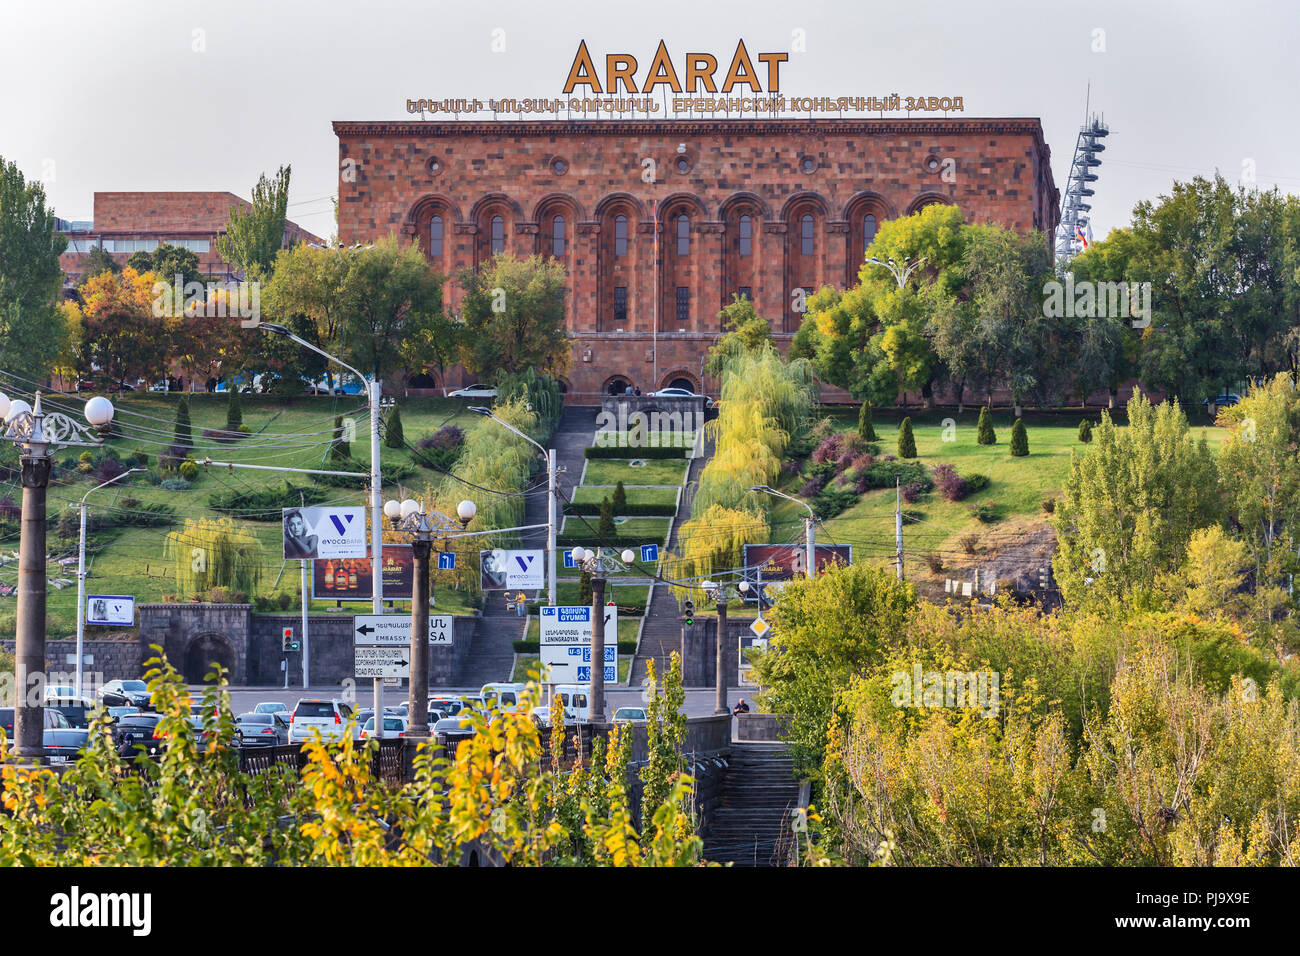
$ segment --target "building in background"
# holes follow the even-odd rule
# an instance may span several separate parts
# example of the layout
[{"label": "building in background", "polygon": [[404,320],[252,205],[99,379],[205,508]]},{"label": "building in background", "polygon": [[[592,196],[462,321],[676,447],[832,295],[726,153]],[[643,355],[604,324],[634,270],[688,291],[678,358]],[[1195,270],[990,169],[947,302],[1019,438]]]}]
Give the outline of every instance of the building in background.
[{"label": "building in background", "polygon": [[[217,254],[216,237],[224,233],[231,208],[252,208],[250,203],[230,192],[200,191],[172,192],[95,192],[92,221],[57,220],[59,230],[67,234],[68,246],[60,260],[65,276],[65,289],[75,288],[82,280],[84,257],[96,246],[111,254],[122,264],[136,251],[152,252],[161,242],[184,247],[198,254],[200,271],[219,280],[242,277]],[[321,243],[320,239],[289,221],[286,226],[286,244],[301,241]]]},{"label": "building in background", "polygon": [[[816,119],[536,121],[334,122],[340,148],[339,239],[345,245],[391,235],[418,240],[431,262],[448,277],[504,251],[555,257],[566,267],[573,362],[564,384],[569,401],[594,403],[631,385],[648,391],[671,385],[703,390],[701,363],[721,329],[718,312],[735,294],[748,295],[785,348],[801,322],[801,290],[854,284],[866,249],[880,223],[936,203],[956,203],[968,222],[991,221],[1025,232],[1039,230],[1050,247],[1061,205],[1039,119]],[[447,286],[448,306],[456,310],[461,292],[453,281]],[[466,383],[461,369],[448,374],[450,387]]]}]

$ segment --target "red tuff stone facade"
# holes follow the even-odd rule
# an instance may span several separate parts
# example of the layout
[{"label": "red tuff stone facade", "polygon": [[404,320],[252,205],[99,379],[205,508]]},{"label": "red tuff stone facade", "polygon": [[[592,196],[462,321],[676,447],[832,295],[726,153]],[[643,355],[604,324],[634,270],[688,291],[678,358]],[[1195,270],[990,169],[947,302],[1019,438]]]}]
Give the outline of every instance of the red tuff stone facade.
[{"label": "red tuff stone facade", "polygon": [[[709,391],[716,383],[701,381],[701,362],[720,331],[719,309],[737,292],[748,294],[784,346],[800,325],[800,289],[853,285],[869,239],[880,223],[935,203],[956,203],[968,221],[993,221],[1021,231],[1039,230],[1050,247],[1060,205],[1038,119],[754,120],[713,121],[591,121],[335,122],[340,147],[339,238],[344,245],[391,235],[417,239],[435,267],[450,276],[501,251],[554,256],[567,267],[573,358],[565,383],[569,401],[588,401],[629,384],[647,391],[678,383]],[[449,282],[448,303],[455,310],[461,291]],[[460,370],[448,375],[452,388],[466,381]]]},{"label": "red tuff stone facade", "polygon": [[[186,191],[182,192],[95,192],[94,197],[94,218],[88,231],[75,229],[67,232],[69,246],[60,259],[67,286],[76,286],[82,277],[82,262],[92,245],[100,245],[123,264],[135,250],[155,248],[159,242],[186,245],[198,255],[200,271],[207,275],[224,278],[231,277],[231,269],[216,252],[216,238],[224,233],[231,208],[251,208],[251,203],[229,192]],[[286,244],[302,241],[321,243],[321,239],[289,221],[286,225]]]}]

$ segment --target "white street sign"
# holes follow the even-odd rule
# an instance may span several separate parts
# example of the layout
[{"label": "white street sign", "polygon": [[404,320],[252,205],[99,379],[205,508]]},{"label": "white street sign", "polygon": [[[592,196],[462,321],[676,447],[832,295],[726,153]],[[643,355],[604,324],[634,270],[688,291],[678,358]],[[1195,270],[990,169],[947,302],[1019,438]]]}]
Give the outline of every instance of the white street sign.
[{"label": "white street sign", "polygon": [[354,649],[355,657],[354,673],[357,678],[409,678],[409,656],[406,648],[381,646],[358,646]]},{"label": "white street sign", "polygon": [[[540,641],[541,645],[554,644],[591,644],[592,635],[591,606],[581,605],[577,606],[543,606],[540,610]],[[618,619],[616,606],[606,605],[604,609],[604,630],[607,644],[616,641]]]},{"label": "white street sign", "polygon": [[[411,636],[411,615],[392,614],[388,615],[356,615],[354,619],[354,645],[363,646],[409,647]],[[429,615],[429,644],[448,645],[453,644],[454,624],[453,615]]]},{"label": "white street sign", "polygon": [[[591,677],[592,608],[586,605],[574,606],[545,606],[540,609],[540,656],[547,681],[554,683],[590,683]],[[618,616],[616,606],[605,605],[604,610],[604,679],[611,684],[617,682],[617,650]]]}]

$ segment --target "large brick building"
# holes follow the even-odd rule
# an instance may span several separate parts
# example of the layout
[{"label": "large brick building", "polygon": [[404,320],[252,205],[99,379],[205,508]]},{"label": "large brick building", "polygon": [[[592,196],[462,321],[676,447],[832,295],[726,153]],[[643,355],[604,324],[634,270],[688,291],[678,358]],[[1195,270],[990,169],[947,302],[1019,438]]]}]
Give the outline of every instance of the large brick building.
[{"label": "large brick building", "polygon": [[[216,191],[138,191],[134,192],[95,192],[92,221],[60,221],[59,228],[68,235],[68,246],[60,260],[68,287],[77,285],[81,281],[84,257],[95,247],[100,247],[122,264],[136,251],[152,252],[163,242],[188,248],[198,255],[200,272],[223,280],[231,276],[231,269],[216,252],[216,238],[225,232],[231,208],[252,208],[250,203],[230,192]],[[321,243],[320,239],[289,221],[286,225],[286,244],[303,241]]]},{"label": "large brick building", "polygon": [[[701,361],[720,330],[719,310],[735,293],[748,294],[784,345],[800,325],[800,290],[854,284],[865,250],[880,223],[935,203],[956,203],[969,221],[993,221],[1021,231],[1041,230],[1050,244],[1060,205],[1039,120],[1013,119],[842,120],[335,122],[340,149],[339,238],[344,245],[392,234],[417,239],[433,264],[448,276],[502,252],[555,256],[569,275],[568,317],[573,341],[573,362],[565,383],[571,401],[592,399],[630,384],[647,391],[673,384],[710,388],[701,378]],[[455,310],[461,292],[449,283],[448,304]],[[449,375],[453,387],[465,381],[460,371]]]}]

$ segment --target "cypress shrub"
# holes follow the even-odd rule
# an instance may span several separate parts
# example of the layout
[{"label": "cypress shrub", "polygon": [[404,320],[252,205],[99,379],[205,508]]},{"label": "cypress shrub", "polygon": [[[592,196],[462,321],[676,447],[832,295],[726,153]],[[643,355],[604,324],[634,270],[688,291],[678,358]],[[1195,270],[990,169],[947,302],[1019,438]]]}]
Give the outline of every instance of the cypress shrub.
[{"label": "cypress shrub", "polygon": [[1014,424],[1012,429],[1010,447],[1010,452],[1013,457],[1023,457],[1028,456],[1029,452],[1026,429],[1022,419],[1017,419]]},{"label": "cypress shrub", "polygon": [[329,456],[332,460],[343,461],[350,459],[350,444],[344,438],[343,416],[336,416],[334,424],[334,438],[330,447]]},{"label": "cypress shrub", "polygon": [[185,448],[193,448],[192,429],[189,410],[188,400],[183,396],[178,403],[175,422],[174,445],[181,446]]},{"label": "cypress shrub", "polygon": [[874,428],[871,409],[869,403],[864,402],[860,409],[858,427],[859,435],[864,441],[871,442],[875,442],[879,440]]},{"label": "cypress shrub", "polygon": [[911,459],[916,458],[917,454],[910,417],[905,417],[900,426],[898,441],[898,457],[904,459]]},{"label": "cypress shrub", "polygon": [[1092,439],[1092,431],[1089,421],[1085,419],[1080,424],[1078,431],[1078,440],[1082,443],[1090,443]]},{"label": "cypress shrub", "polygon": [[388,448],[398,449],[403,448],[405,444],[403,429],[399,409],[395,404],[386,421],[385,444]]},{"label": "cypress shrub", "polygon": [[593,597],[592,578],[590,572],[584,569],[580,572],[579,583],[578,605],[592,605]]},{"label": "cypress shrub", "polygon": [[239,392],[237,388],[231,388],[229,394],[227,407],[226,426],[226,430],[234,432],[239,430],[242,423],[242,410],[239,396]]},{"label": "cypress shrub", "polygon": [[607,497],[602,500],[598,530],[598,535],[602,538],[607,538],[615,536],[614,509],[611,500]]},{"label": "cypress shrub", "polygon": [[977,442],[981,445],[992,445],[997,443],[996,435],[991,420],[991,414],[988,405],[981,407],[977,428]]},{"label": "cypress shrub", "polygon": [[619,480],[616,485],[612,498],[612,502],[615,513],[620,514],[624,514],[627,506],[627,498],[623,480]]}]

